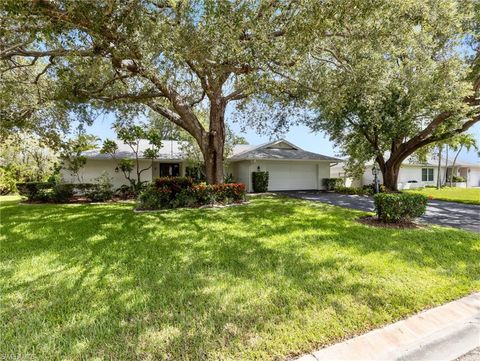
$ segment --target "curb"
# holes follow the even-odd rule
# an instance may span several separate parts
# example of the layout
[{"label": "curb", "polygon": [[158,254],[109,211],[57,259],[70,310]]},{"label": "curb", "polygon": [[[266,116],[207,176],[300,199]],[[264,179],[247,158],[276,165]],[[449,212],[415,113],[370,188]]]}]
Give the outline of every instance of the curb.
[{"label": "curb", "polygon": [[300,357],[295,361],[372,361],[376,360],[409,361],[419,360],[428,361],[453,360],[480,346],[480,293],[476,293],[432,309],[427,310],[403,320],[372,331],[365,334]]}]

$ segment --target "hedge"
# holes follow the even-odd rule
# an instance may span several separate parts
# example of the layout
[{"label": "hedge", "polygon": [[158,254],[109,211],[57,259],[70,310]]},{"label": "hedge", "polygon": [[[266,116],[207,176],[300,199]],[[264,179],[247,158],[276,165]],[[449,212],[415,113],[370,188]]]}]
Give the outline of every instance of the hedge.
[{"label": "hedge", "polygon": [[252,172],[252,182],[253,192],[258,193],[260,193],[267,192],[268,188],[269,177],[269,173],[265,171],[258,171],[256,172]]},{"label": "hedge", "polygon": [[343,186],[344,183],[342,178],[324,178],[322,182],[327,191],[331,191],[335,189],[336,187]]},{"label": "hedge", "polygon": [[190,178],[180,177],[163,177],[157,179],[154,183],[146,187],[144,191],[139,194],[137,208],[140,209],[163,209],[198,206],[215,203],[222,203],[224,204],[241,202],[245,199],[246,189],[244,184],[238,184],[234,183],[213,185],[201,184],[194,185]]},{"label": "hedge", "polygon": [[101,184],[85,183],[80,183],[76,184],[66,183],[38,182],[24,182],[22,183],[17,183],[16,186],[20,194],[21,195],[27,197],[28,201],[51,203],[66,203],[70,201],[75,194],[85,195],[85,197],[91,201],[96,202],[105,201],[111,199],[113,195],[112,191]]},{"label": "hedge", "polygon": [[379,219],[380,220],[387,223],[394,223],[409,222],[413,219],[421,216],[425,213],[428,199],[425,195],[410,193],[379,193],[374,196],[375,211]]}]

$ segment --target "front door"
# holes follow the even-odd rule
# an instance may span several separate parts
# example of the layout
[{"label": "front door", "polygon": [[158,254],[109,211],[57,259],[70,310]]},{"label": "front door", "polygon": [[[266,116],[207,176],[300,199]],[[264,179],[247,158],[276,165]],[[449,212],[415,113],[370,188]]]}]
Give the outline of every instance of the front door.
[{"label": "front door", "polygon": [[179,176],[180,174],[180,167],[179,163],[160,163],[159,168],[160,173],[160,177],[166,177]]}]

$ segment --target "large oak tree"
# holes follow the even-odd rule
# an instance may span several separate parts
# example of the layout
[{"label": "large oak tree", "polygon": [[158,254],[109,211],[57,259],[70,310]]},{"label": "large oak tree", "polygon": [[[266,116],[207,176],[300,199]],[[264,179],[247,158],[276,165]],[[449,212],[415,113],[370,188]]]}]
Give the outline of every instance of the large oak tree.
[{"label": "large oak tree", "polygon": [[[9,102],[9,111],[2,115],[2,122],[10,124],[12,130],[17,120],[32,117],[53,101],[62,112],[63,119],[75,111],[77,115],[86,115],[90,109],[104,109],[134,113],[147,107],[184,129],[196,140],[204,158],[208,183],[223,183],[223,163],[225,132],[225,111],[229,103],[245,99],[262,88],[262,84],[272,77],[271,66],[288,67],[296,57],[308,12],[305,6],[293,5],[294,1],[207,1],[115,0],[89,1],[67,0],[41,0],[29,1],[7,0],[0,5],[2,29],[0,33],[0,53],[2,73],[12,77],[21,69],[27,76],[34,97],[33,102],[24,101],[19,107],[12,98]],[[206,127],[198,120],[198,108],[207,109],[209,121]],[[50,79],[42,87],[41,79]]]},{"label": "large oak tree", "polygon": [[403,161],[421,148],[450,138],[469,129],[480,120],[480,80],[479,13],[478,2],[449,0],[435,1],[403,1],[392,0],[375,7],[367,1],[354,1],[336,16],[335,26],[346,28],[346,36],[325,39],[320,37],[313,43],[302,69],[296,76],[284,76],[290,83],[307,96],[308,106],[318,111],[319,116],[308,122],[313,130],[326,131],[349,159],[348,169],[360,171],[365,162],[374,159],[382,171],[385,186],[396,191],[399,170]]}]

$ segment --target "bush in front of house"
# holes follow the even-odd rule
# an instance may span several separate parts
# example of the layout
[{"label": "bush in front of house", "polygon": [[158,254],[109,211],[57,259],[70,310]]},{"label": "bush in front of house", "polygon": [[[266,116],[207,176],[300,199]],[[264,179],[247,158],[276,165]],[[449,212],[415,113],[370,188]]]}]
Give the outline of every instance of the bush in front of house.
[{"label": "bush in front of house", "polygon": [[258,171],[256,172],[252,172],[252,182],[253,192],[258,193],[260,193],[267,192],[268,188],[269,176],[269,172],[265,171]]},{"label": "bush in front of house", "polygon": [[335,188],[335,192],[343,194],[356,195],[371,195],[375,192],[373,190],[370,186],[358,187],[352,187],[338,186],[336,187]]},{"label": "bush in front of house", "polygon": [[342,178],[324,178],[322,182],[323,184],[323,185],[327,191],[331,191],[335,190],[336,187],[340,187],[343,186],[344,183]]},{"label": "bush in front of house", "polygon": [[424,195],[411,193],[379,193],[374,196],[375,211],[380,221],[387,223],[399,223],[410,222],[415,218],[425,215],[428,198]]},{"label": "bush in front of house", "polygon": [[88,199],[93,202],[104,202],[112,199],[114,193],[113,190],[112,178],[106,172],[102,172],[100,176],[95,179],[93,186],[86,190],[85,194]]},{"label": "bush in front of house", "polygon": [[57,183],[57,184],[49,182],[23,182],[16,185],[20,195],[27,197],[28,201],[39,202],[49,202],[62,203],[67,202],[73,197],[75,185],[73,184]]},{"label": "bush in front of house", "polygon": [[246,188],[244,184],[238,184],[234,183],[213,185],[201,184],[193,185],[191,180],[184,177],[166,177],[158,179],[147,187],[138,197],[138,209],[146,210],[163,209],[199,206],[217,203],[228,204],[241,202],[245,200]]},{"label": "bush in front of house", "polygon": [[467,181],[466,180],[464,177],[460,176],[458,176],[454,175],[453,177],[452,175],[452,182],[458,183],[462,183]]}]

